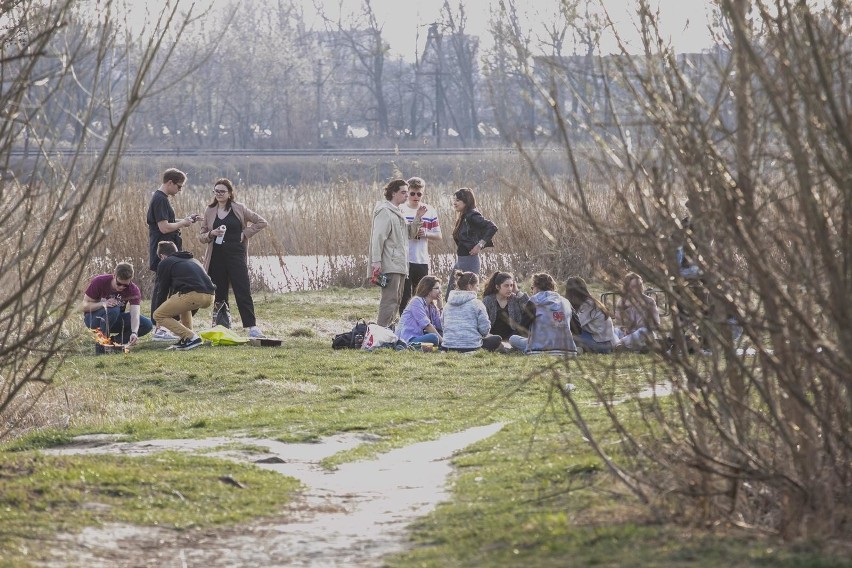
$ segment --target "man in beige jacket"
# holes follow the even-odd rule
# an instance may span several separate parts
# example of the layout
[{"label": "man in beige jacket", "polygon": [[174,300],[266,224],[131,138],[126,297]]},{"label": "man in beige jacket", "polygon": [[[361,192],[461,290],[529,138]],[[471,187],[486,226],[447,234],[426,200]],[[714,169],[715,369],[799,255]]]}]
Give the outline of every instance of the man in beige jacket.
[{"label": "man in beige jacket", "polygon": [[390,325],[399,307],[405,279],[408,272],[408,238],[415,238],[422,224],[422,217],[426,210],[425,205],[419,208],[413,221],[409,225],[398,206],[407,200],[408,188],[406,181],[402,179],[393,179],[384,189],[385,201],[379,203],[374,210],[373,217],[369,258],[373,276],[384,275],[387,279],[386,284],[382,289],[377,321],[379,325],[386,327]]}]

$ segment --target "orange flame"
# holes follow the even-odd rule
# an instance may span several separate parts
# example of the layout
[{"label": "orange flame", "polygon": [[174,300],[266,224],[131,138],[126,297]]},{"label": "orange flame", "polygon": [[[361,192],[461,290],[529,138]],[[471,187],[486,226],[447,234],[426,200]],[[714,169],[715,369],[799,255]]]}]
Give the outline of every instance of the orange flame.
[{"label": "orange flame", "polygon": [[96,328],[90,330],[93,334],[96,342],[101,345],[108,346],[115,346],[119,344],[114,343],[111,339],[103,334],[100,329]]}]

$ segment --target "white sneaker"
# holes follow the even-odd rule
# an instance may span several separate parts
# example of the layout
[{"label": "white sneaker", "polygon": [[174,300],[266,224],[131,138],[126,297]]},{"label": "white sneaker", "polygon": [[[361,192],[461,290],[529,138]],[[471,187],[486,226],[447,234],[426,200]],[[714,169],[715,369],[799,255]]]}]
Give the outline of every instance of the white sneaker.
[{"label": "white sneaker", "polygon": [[155,341],[170,342],[174,342],[180,339],[180,338],[172,333],[167,329],[163,327],[159,327],[152,335],[152,340]]},{"label": "white sneaker", "polygon": [[252,326],[249,331],[249,338],[266,338],[266,337],[263,333],[258,326]]}]

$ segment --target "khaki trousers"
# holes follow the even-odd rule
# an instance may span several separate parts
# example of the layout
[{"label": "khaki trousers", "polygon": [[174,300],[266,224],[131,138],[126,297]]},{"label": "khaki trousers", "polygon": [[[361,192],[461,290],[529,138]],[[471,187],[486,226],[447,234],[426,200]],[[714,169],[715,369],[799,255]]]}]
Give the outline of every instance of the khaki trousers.
[{"label": "khaki trousers", "polygon": [[[158,306],[153,315],[157,323],[182,339],[191,339],[194,334],[192,330],[192,310],[209,307],[213,303],[214,295],[200,292],[177,293],[169,297],[165,302]],[[180,322],[175,318],[180,317]]]},{"label": "khaki trousers", "polygon": [[389,327],[398,311],[403,291],[406,275],[397,273],[387,273],[388,280],[387,285],[382,289],[377,320],[377,324],[385,327]]}]

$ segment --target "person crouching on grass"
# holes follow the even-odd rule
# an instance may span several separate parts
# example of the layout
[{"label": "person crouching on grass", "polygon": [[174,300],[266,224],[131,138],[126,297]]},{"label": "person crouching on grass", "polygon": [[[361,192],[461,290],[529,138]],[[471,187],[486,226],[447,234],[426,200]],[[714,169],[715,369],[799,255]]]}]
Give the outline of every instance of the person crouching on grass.
[{"label": "person crouching on grass", "polygon": [[154,314],[155,321],[180,338],[173,348],[180,350],[188,350],[200,346],[203,342],[199,335],[192,330],[192,311],[208,307],[213,303],[215,287],[201,264],[187,251],[178,252],[176,245],[168,240],[158,243],[157,252],[160,262],[157,269],[157,278],[160,284],[157,301],[159,306]]},{"label": "person crouching on grass", "polygon": [[[141,315],[141,293],[136,284],[132,282],[135,270],[131,264],[123,262],[116,265],[113,273],[96,276],[91,280],[84,294],[81,306],[84,316],[84,322],[87,328],[94,329],[98,328],[104,336],[109,338],[114,343],[131,346],[137,342],[138,338],[152,331],[153,325],[151,320]],[[95,353],[101,353],[105,350],[102,345],[98,345]]]}]

